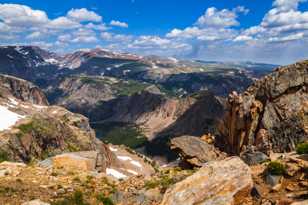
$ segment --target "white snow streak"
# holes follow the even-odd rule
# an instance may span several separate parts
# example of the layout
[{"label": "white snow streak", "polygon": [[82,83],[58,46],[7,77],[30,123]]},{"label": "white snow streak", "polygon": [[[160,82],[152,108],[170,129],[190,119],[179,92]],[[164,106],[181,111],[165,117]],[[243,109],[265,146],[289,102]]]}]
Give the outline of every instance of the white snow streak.
[{"label": "white snow streak", "polygon": [[116,170],[115,169],[107,168],[106,170],[106,174],[114,177],[118,179],[126,178],[127,176]]},{"label": "white snow streak", "polygon": [[0,131],[7,129],[14,125],[18,120],[24,118],[24,116],[20,115],[9,110],[7,109],[9,108],[0,105]]}]

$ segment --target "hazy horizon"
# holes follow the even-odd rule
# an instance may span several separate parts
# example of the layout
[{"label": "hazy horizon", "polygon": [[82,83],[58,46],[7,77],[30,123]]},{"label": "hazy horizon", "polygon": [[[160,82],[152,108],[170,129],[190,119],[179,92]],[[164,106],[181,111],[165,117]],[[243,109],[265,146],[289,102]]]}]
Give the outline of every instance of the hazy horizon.
[{"label": "hazy horizon", "polygon": [[113,51],[134,53],[140,55],[147,55],[170,56],[186,59],[198,59],[208,61],[227,61],[238,62],[249,61],[285,65],[308,58],[307,36],[308,32],[308,0],[282,0],[266,1],[261,4],[256,0],[249,1],[241,0],[229,1],[225,0],[193,1],[184,0],[180,1],[173,0],[165,1],[159,0],[155,1],[131,0],[108,0],[101,2],[97,0],[90,0],[86,2],[69,0],[64,2],[58,0],[41,2],[33,0],[16,0],[8,1],[0,0],[0,45],[14,45],[18,44],[37,45],[43,48],[60,53],[71,52],[77,49],[102,47]]}]

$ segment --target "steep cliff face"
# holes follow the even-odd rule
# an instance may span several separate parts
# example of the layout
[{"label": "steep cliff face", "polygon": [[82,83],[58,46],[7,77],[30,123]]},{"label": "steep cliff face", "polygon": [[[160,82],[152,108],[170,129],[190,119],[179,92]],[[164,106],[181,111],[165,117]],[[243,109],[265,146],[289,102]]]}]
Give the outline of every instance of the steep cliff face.
[{"label": "steep cliff face", "polygon": [[271,151],[278,152],[282,152],[294,150],[296,144],[300,142],[308,139],[307,127],[308,125],[308,92],[307,88],[308,80],[308,61],[304,61],[288,66],[279,68],[271,74],[257,81],[242,94],[233,93],[229,96],[227,106],[227,111],[221,123],[220,128],[222,138],[218,141],[223,144],[225,149],[230,152],[238,154],[248,149],[256,149],[267,153]]},{"label": "steep cliff face", "polygon": [[144,91],[130,96],[121,97],[102,103],[93,109],[88,117],[93,121],[104,122],[119,122],[135,124],[142,128],[144,134],[151,140],[157,137],[164,136],[180,136],[184,134],[201,135],[209,130],[208,128],[213,127],[217,119],[222,115],[223,107],[220,101],[212,94],[208,92],[200,93],[196,96],[190,96],[183,98],[169,98],[161,94],[156,94],[148,91]]},{"label": "steep cliff face", "polygon": [[0,75],[0,90],[3,95],[4,95],[9,93],[13,95],[14,97],[23,101],[27,101],[34,104],[43,105],[48,105],[48,103],[47,99],[42,91],[36,86],[29,82],[12,76],[4,75]]}]

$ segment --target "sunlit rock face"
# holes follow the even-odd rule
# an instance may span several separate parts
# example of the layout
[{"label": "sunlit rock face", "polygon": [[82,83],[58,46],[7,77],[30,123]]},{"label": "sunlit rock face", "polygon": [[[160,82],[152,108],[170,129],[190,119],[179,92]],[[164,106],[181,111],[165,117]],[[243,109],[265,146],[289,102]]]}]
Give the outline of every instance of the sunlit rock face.
[{"label": "sunlit rock face", "polygon": [[224,149],[233,153],[240,153],[248,149],[256,149],[267,153],[271,151],[278,152],[293,151],[297,143],[307,140],[307,117],[308,93],[307,89],[308,79],[308,62],[304,61],[288,66],[279,68],[274,72],[257,81],[242,94],[233,93],[228,97],[227,111],[221,123],[220,129],[222,137],[220,141],[223,145]]}]

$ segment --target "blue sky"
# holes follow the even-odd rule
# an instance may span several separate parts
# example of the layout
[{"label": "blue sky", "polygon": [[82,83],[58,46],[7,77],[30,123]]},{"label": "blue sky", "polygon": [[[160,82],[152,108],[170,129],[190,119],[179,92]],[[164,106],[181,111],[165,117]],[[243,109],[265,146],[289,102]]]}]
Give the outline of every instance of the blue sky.
[{"label": "blue sky", "polygon": [[234,0],[121,0],[84,0],[80,1],[72,0],[16,0],[6,1],[0,0],[0,44],[4,45],[11,44],[31,44],[59,52],[69,52],[76,49],[101,47],[116,51],[131,52],[143,55],[155,54],[159,55],[208,60],[231,61],[254,61],[285,64],[308,58],[308,5],[307,0],[261,0]]}]

